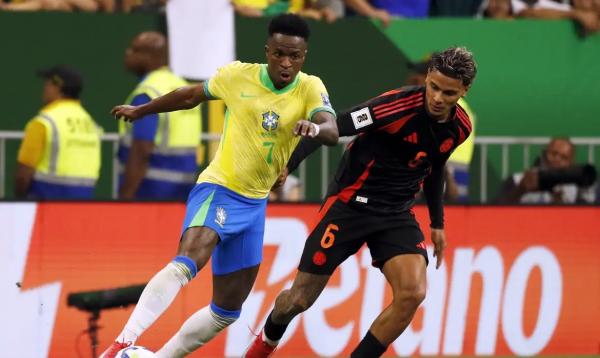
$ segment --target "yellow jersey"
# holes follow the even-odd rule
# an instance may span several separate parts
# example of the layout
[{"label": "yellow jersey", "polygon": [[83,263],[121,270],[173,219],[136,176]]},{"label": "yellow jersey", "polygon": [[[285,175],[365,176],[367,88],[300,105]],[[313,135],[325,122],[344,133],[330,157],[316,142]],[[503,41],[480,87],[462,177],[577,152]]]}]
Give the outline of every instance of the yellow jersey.
[{"label": "yellow jersey", "polygon": [[215,75],[204,83],[204,90],[208,98],[224,100],[227,107],[224,128],[219,147],[214,159],[198,178],[198,183],[207,182],[223,186],[243,196],[251,198],[265,198],[300,140],[300,136],[294,136],[293,129],[298,120],[303,119],[311,120],[314,114],[320,111],[326,111],[335,115],[325,87],[319,78],[299,72],[293,82],[281,89],[276,89],[269,77],[266,64],[253,64],[236,61],[219,69]]}]

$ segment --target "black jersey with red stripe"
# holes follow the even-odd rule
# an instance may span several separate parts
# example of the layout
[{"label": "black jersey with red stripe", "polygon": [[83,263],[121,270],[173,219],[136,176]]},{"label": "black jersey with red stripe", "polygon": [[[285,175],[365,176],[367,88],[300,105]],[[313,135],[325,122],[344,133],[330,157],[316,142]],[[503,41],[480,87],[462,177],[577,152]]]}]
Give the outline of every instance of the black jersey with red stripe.
[{"label": "black jersey with red stripe", "polygon": [[[340,136],[357,136],[348,146],[341,160],[337,172],[328,189],[328,196],[337,196],[340,200],[357,209],[384,215],[399,213],[408,210],[414,205],[415,197],[423,184],[426,195],[433,227],[443,227],[442,191],[443,187],[443,167],[453,150],[467,138],[471,131],[471,123],[465,110],[458,105],[453,108],[447,121],[440,122],[430,117],[425,108],[425,86],[410,86],[387,92],[339,114],[337,120]],[[288,169],[299,163],[298,159],[306,156],[308,151],[299,146],[293,155]]]}]

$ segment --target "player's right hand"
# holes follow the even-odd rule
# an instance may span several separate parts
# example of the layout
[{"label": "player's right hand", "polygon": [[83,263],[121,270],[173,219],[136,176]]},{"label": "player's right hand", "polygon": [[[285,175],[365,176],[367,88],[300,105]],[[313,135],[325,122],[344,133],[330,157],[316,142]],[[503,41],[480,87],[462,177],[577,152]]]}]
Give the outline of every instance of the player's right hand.
[{"label": "player's right hand", "polygon": [[114,107],[111,111],[111,113],[117,120],[122,119],[127,122],[132,122],[140,118],[140,115],[137,110],[138,108],[137,106],[125,105],[120,105]]}]

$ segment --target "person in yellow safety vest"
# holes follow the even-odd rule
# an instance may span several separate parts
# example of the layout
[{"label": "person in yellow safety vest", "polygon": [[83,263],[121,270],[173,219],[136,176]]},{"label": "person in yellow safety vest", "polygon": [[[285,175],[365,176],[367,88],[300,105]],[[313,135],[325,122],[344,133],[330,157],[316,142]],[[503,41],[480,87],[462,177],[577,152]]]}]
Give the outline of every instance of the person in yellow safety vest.
[{"label": "person in yellow safety vest", "polygon": [[[476,116],[463,97],[457,102],[467,113],[472,125],[472,130],[471,134],[452,154],[446,163],[445,188],[445,198],[446,202],[457,203],[467,203],[469,200],[469,167],[474,151],[474,143],[476,124]],[[424,85],[430,56],[429,54],[421,61],[409,64],[410,73],[405,81],[407,85]]]},{"label": "person in yellow safety vest", "polygon": [[102,130],[82,106],[79,99],[83,86],[82,77],[76,70],[63,65],[58,65],[37,73],[45,79],[43,98],[44,107],[26,126],[24,138],[21,143],[17,159],[18,165],[15,181],[15,194],[17,198],[46,199],[92,199],[96,182],[99,176],[100,166]]},{"label": "person in yellow safety vest", "polygon": [[[144,120],[133,123],[119,122],[119,149],[117,154],[120,166],[119,189],[119,199],[174,199],[185,200],[189,192],[195,184],[197,175],[196,150],[200,141],[201,127],[201,116],[200,107],[189,110],[147,115]],[[125,103],[137,106],[189,84],[185,80],[171,72],[167,66],[168,61],[167,42],[165,36],[157,32],[143,32],[134,37],[126,51],[125,58],[126,68],[141,79]]]}]

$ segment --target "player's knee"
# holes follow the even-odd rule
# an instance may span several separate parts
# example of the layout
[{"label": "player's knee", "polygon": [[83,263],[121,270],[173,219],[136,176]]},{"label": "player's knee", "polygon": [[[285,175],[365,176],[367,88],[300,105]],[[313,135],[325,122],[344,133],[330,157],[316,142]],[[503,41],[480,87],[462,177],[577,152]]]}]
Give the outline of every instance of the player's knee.
[{"label": "player's knee", "polygon": [[426,296],[426,292],[425,288],[417,287],[397,290],[394,294],[393,304],[398,307],[405,309],[415,309],[422,303]]},{"label": "player's knee", "polygon": [[211,302],[210,307],[211,314],[215,325],[220,331],[235,322],[240,316],[242,310],[227,310],[222,308]]},{"label": "player's knee", "polygon": [[183,285],[192,280],[196,275],[198,270],[195,261],[190,258],[186,256],[177,256],[171,261],[170,265],[172,265],[175,274]]}]

